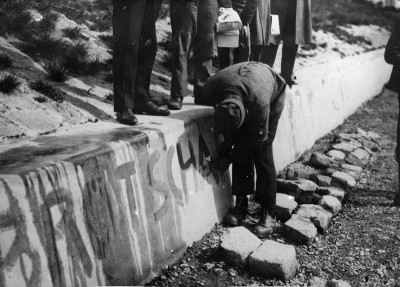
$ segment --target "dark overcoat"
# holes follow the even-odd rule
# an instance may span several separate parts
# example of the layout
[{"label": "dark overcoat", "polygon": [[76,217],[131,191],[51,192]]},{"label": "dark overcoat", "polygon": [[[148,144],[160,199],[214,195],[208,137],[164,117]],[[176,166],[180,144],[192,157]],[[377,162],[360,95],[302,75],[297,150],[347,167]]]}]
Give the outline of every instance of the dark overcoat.
[{"label": "dark overcoat", "polygon": [[393,65],[393,70],[388,84],[391,89],[395,90],[400,92],[400,19],[398,19],[395,25],[395,29],[394,29],[390,38],[387,44],[384,55],[386,62]]},{"label": "dark overcoat", "polygon": [[[311,11],[311,0],[271,0],[271,13],[279,15],[279,20],[281,35],[271,36],[271,43],[277,45],[280,43],[282,34],[285,28],[285,23],[287,23],[288,17],[295,17],[296,22],[294,38],[291,40],[295,42],[287,44],[306,44],[312,42],[312,34]],[[287,9],[289,1],[296,1],[296,15],[291,15],[287,13]]]},{"label": "dark overcoat", "polygon": [[251,45],[268,45],[270,41],[270,31],[271,27],[270,18],[271,11],[270,10],[270,0],[259,0],[258,7],[254,15],[250,24]]}]

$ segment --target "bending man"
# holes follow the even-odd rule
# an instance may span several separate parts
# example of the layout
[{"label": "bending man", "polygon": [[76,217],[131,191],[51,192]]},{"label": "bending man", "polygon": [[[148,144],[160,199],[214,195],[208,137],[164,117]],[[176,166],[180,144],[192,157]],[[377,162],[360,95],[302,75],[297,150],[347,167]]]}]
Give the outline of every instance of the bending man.
[{"label": "bending man", "polygon": [[207,80],[205,87],[206,100],[216,109],[214,115],[216,131],[223,134],[225,141],[220,145],[218,158],[213,162],[213,167],[219,170],[226,170],[232,162],[232,192],[236,199],[235,207],[228,215],[226,220],[228,224],[235,226],[240,225],[247,214],[248,202],[247,195],[254,194],[254,164],[256,169],[257,177],[255,192],[255,199],[261,204],[260,219],[253,232],[260,237],[264,237],[272,233],[275,224],[274,211],[276,204],[276,172],[273,157],[272,144],[274,140],[279,119],[284,106],[286,84],[283,78],[271,69],[268,65],[258,62],[242,62],[222,70]]}]

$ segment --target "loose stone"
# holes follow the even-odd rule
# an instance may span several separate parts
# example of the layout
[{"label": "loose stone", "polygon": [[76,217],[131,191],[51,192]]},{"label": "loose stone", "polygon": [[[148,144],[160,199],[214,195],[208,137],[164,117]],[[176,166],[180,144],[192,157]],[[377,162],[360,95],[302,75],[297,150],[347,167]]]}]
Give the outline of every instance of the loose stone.
[{"label": "loose stone", "polygon": [[340,201],[335,197],[328,195],[324,195],[326,196],[323,196],[320,202],[320,205],[327,210],[335,215],[339,213],[342,209],[342,205]]},{"label": "loose stone", "polygon": [[296,208],[298,204],[297,203],[292,196],[286,194],[278,193],[276,195],[276,207],[275,214],[278,219],[282,222],[286,222],[291,216],[293,212]]},{"label": "loose stone", "polygon": [[332,186],[339,186],[345,188],[345,189],[354,187],[356,183],[355,178],[346,173],[338,171],[333,174],[332,175]]},{"label": "loose stone", "polygon": [[339,201],[343,201],[344,198],[346,194],[344,190],[342,188],[334,187],[321,187],[315,192],[318,194],[322,196],[327,195],[333,196],[337,198]]},{"label": "loose stone", "polygon": [[328,227],[333,215],[332,213],[326,210],[321,206],[317,205],[303,204],[305,205],[300,205],[299,209],[296,212],[297,215],[310,220],[315,226],[320,233],[324,234]]},{"label": "loose stone", "polygon": [[284,225],[283,232],[284,236],[289,239],[295,242],[301,244],[310,245],[313,241],[317,235],[317,230],[313,223],[309,220],[294,214]]},{"label": "loose stone", "polygon": [[344,161],[345,156],[346,156],[344,152],[337,150],[332,150],[328,151],[327,155],[332,158],[336,160],[342,161],[343,159]]}]

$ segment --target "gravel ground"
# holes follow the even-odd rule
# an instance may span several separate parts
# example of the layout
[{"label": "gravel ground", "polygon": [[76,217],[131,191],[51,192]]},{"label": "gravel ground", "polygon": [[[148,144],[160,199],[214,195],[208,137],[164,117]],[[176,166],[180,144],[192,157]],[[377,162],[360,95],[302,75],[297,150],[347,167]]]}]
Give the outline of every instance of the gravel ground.
[{"label": "gravel ground", "polygon": [[[334,140],[336,135],[343,132],[352,134],[358,128],[368,131],[374,131],[380,134],[380,149],[366,168],[356,186],[345,199],[343,212],[335,217],[325,235],[319,235],[311,246],[295,246],[299,263],[299,268],[295,277],[289,283],[252,276],[248,271],[226,265],[222,260],[219,248],[220,238],[227,226],[218,224],[199,241],[194,243],[179,262],[164,269],[161,275],[147,285],[158,286],[306,286],[312,277],[318,277],[326,279],[340,279],[348,282],[353,286],[400,286],[400,209],[392,206],[393,197],[398,187],[397,172],[397,164],[394,159],[397,112],[398,108],[397,95],[385,89],[382,94],[378,95],[360,108],[338,128],[316,142],[313,148],[302,156],[301,161],[305,161],[312,151],[325,151]],[[252,202],[249,216],[244,225],[250,229],[257,221],[257,205]],[[283,243],[287,243],[281,235],[281,228],[268,238]]]}]

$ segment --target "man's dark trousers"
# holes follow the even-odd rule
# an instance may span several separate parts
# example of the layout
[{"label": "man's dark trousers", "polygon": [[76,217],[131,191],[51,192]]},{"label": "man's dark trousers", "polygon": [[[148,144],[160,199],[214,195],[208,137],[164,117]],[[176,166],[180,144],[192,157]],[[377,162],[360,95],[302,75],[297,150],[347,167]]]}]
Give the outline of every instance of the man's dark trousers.
[{"label": "man's dark trousers", "polygon": [[269,132],[267,141],[261,142],[255,152],[246,161],[236,162],[233,159],[232,172],[232,195],[239,196],[249,195],[254,193],[254,165],[255,165],[257,176],[255,199],[264,208],[270,210],[274,209],[276,206],[276,173],[273,156],[273,142],[275,137],[279,119],[283,109],[285,101],[285,97],[284,94],[277,98],[277,100],[271,104],[270,117],[268,127]]},{"label": "man's dark trousers", "polygon": [[151,75],[157,51],[157,43],[155,26],[162,0],[113,0],[113,67],[114,89],[114,110],[119,111],[123,109],[133,109],[135,103],[143,103],[151,101],[149,92]]},{"label": "man's dark trousers", "polygon": [[216,0],[172,0],[170,4],[170,9],[172,36],[173,61],[172,66],[171,94],[171,98],[179,98],[187,95],[187,80],[188,76],[187,63],[191,48],[193,48],[194,72],[194,95],[196,100],[203,101],[203,89],[205,81],[212,75],[212,61],[214,54],[214,27],[216,22],[218,11],[218,4]]}]

